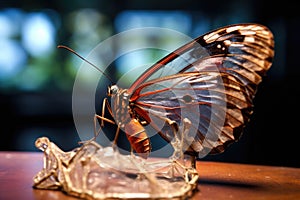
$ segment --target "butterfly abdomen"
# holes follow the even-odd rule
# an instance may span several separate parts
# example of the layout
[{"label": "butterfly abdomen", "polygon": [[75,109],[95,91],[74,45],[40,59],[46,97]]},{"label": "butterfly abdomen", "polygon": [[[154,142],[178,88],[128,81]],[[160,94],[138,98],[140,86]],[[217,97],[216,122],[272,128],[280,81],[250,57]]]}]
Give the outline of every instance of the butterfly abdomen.
[{"label": "butterfly abdomen", "polygon": [[125,126],[125,132],[129,142],[131,146],[138,155],[144,158],[146,158],[148,157],[151,150],[150,140],[144,128],[140,123],[139,121],[133,118],[132,118],[129,123],[128,122]]}]

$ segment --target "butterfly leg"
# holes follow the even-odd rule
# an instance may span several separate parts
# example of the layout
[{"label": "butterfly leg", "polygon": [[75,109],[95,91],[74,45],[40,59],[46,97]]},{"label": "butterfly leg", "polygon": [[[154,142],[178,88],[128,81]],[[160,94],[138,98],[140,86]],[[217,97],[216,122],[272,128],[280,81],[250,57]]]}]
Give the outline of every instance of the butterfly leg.
[{"label": "butterfly leg", "polygon": [[97,131],[97,119],[101,119],[100,120],[108,122],[112,124],[115,124],[115,122],[111,120],[96,114],[94,116],[94,136],[90,139],[85,141],[81,141],[79,142],[80,144],[89,142],[94,141],[95,141],[95,140],[99,134],[101,129],[99,128]]},{"label": "butterfly leg", "polygon": [[108,98],[104,98],[102,106],[102,111],[101,116],[96,114],[94,116],[94,134],[93,138],[90,139],[86,141],[82,141],[78,143],[84,143],[94,141],[99,134],[101,129],[99,128],[97,131],[97,119],[100,119],[101,120],[101,124],[100,124],[102,128],[104,125],[104,121],[109,122],[107,123],[115,124],[115,122],[111,120],[104,117],[105,112],[105,108],[107,108],[110,114],[112,115],[112,111],[107,99]]},{"label": "butterfly leg", "polygon": [[[95,115],[94,120],[94,128],[96,136],[99,134],[100,130],[100,128],[97,132],[96,129],[97,129],[96,127],[97,123],[96,119],[100,119],[101,120],[101,124],[100,124],[102,128],[104,125],[104,121],[108,122],[112,124],[115,124],[115,122],[111,120],[104,117],[105,113],[105,109],[106,107],[112,117],[113,115],[112,110],[109,103],[107,98],[104,98],[102,105],[102,112],[101,116],[97,115]],[[120,129],[118,125],[113,142],[113,146],[114,148],[117,142],[117,138],[118,140]]]},{"label": "butterfly leg", "polygon": [[102,107],[102,111],[101,116],[96,114],[95,113],[94,120],[94,136],[93,140],[94,139],[98,136],[101,129],[99,128],[97,131],[97,119],[100,119],[101,121],[101,127],[104,127],[104,121],[108,122],[112,124],[115,124],[115,122],[111,120],[104,117],[105,113],[105,108],[107,108],[110,114],[113,116],[112,113],[112,111],[108,101],[107,98],[104,98],[103,100]]},{"label": "butterfly leg", "polygon": [[[169,124],[172,129],[174,136],[173,140],[171,142],[172,147],[173,145],[174,150],[173,154],[171,157],[171,159],[173,159],[175,163],[178,163],[178,159],[184,159],[185,154],[184,153],[189,144],[188,145],[186,140],[185,142],[185,138],[188,134],[190,130],[191,125],[192,125],[191,121],[187,118],[184,118],[182,121],[182,126],[178,126],[178,124],[174,121],[167,118],[164,118],[165,122]],[[196,169],[196,157],[192,155],[187,155],[185,156],[189,156],[190,166],[191,167],[194,169]]]},{"label": "butterfly leg", "polygon": [[[190,145],[191,140],[185,140],[185,139],[189,134],[190,128],[192,124],[190,120],[188,118],[184,118],[183,121],[183,125],[182,129],[179,133],[179,137],[180,137],[182,153],[184,153],[184,152]],[[196,170],[196,157],[193,155],[185,155],[190,157],[191,167],[195,168]]]},{"label": "butterfly leg", "polygon": [[175,150],[173,156],[177,158],[183,158],[184,150],[185,146],[184,139],[187,134],[188,136],[188,133],[190,129],[191,123],[189,119],[185,118],[184,118],[182,122],[183,122],[183,125],[181,126],[176,130],[174,130],[174,138],[171,143],[173,146]]},{"label": "butterfly leg", "polygon": [[[176,160],[177,159],[183,159],[184,155],[184,151],[188,144],[185,143],[187,143],[184,139],[188,134],[190,130],[191,125],[191,121],[187,118],[182,119],[183,125],[179,127],[177,123],[174,121],[167,118],[165,118],[165,122],[167,123],[171,126],[174,136],[173,141],[172,139],[171,143],[174,149],[174,152],[172,156],[172,159]],[[196,168],[196,157],[191,155],[190,157],[191,167]]]},{"label": "butterfly leg", "polygon": [[117,144],[117,140],[119,136],[120,129],[119,126],[117,128],[113,142],[113,146],[115,146]]},{"label": "butterfly leg", "polygon": [[99,115],[98,118],[101,119],[101,124],[102,128],[104,125],[104,121],[108,121],[105,119],[108,119],[104,117],[105,111],[105,109],[106,107],[112,117],[113,115],[112,110],[109,103],[107,98],[104,98],[103,100],[102,107],[102,111],[101,118]]},{"label": "butterfly leg", "polygon": [[171,144],[173,147],[174,151],[172,157],[174,160],[183,158],[183,153],[182,149],[183,145],[183,138],[184,132],[189,131],[184,127],[188,127],[187,124],[189,120],[182,120],[184,121],[184,125],[183,130],[181,130],[182,128],[178,126],[178,124],[174,121],[168,118],[156,115],[158,117],[164,121],[170,126],[173,133],[173,138],[171,142]]}]

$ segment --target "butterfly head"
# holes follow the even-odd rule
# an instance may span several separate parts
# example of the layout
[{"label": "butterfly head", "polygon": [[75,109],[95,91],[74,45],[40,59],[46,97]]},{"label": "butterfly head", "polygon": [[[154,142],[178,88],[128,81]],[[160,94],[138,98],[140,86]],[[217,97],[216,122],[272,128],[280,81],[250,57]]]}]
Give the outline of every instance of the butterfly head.
[{"label": "butterfly head", "polygon": [[108,86],[107,93],[107,94],[109,97],[113,96],[119,92],[119,87],[116,85],[110,85],[112,86]]}]

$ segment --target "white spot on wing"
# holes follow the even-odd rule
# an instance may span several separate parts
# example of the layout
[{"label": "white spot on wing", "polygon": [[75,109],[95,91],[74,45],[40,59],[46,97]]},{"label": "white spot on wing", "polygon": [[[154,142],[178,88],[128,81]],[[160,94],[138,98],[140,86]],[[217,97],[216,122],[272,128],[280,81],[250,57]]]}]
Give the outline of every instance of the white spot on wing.
[{"label": "white spot on wing", "polygon": [[231,41],[229,40],[225,40],[224,43],[227,47],[228,46],[231,44]]},{"label": "white spot on wing", "polygon": [[245,37],[244,40],[244,42],[251,42],[251,43],[255,42],[255,38],[253,37],[252,37],[248,36],[250,37]]},{"label": "white spot on wing", "polygon": [[232,32],[236,30],[241,29],[241,26],[232,26],[234,27],[230,27],[226,29],[226,31],[227,33]]},{"label": "white spot on wing", "polygon": [[220,37],[220,35],[215,33],[215,32],[212,33],[205,36],[204,37],[203,39],[208,43],[209,43],[216,40],[216,39]]}]

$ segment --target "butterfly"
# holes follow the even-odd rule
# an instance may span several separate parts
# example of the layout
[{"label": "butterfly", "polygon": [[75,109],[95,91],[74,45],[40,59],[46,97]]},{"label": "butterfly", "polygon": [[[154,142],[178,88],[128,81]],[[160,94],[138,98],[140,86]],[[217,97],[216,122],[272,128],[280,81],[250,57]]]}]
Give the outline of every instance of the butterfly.
[{"label": "butterfly", "polygon": [[[114,141],[116,142],[121,128],[124,131],[133,150],[142,157],[147,158],[151,151],[151,142],[145,127],[150,126],[167,142],[171,142],[176,138],[180,139],[183,153],[195,157],[203,157],[208,154],[222,153],[228,146],[239,139],[253,112],[253,102],[258,86],[270,68],[274,57],[274,40],[272,32],[264,25],[253,23],[245,23],[241,24],[234,24],[218,28],[196,38],[175,50],[151,66],[137,78],[129,88],[123,89],[114,84],[108,87],[107,95],[112,99],[110,105],[107,97],[103,100],[102,115],[95,115],[95,119],[100,119],[103,125],[104,121],[114,124],[118,127]],[[104,117],[104,111],[106,107],[113,119],[113,121]]]}]

